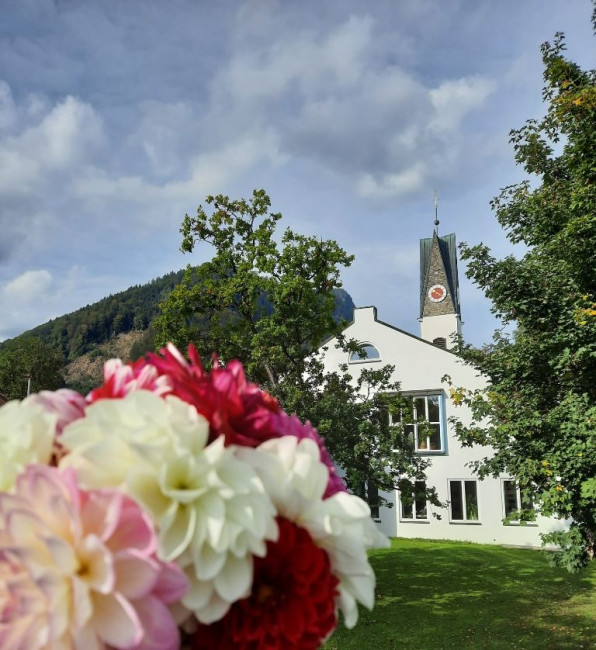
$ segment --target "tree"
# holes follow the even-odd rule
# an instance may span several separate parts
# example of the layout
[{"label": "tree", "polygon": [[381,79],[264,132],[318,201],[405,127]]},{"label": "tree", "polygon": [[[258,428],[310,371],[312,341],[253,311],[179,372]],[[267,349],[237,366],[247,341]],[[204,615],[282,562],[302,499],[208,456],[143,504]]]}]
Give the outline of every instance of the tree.
[{"label": "tree", "polygon": [[38,338],[32,337],[19,338],[4,342],[0,351],[0,392],[9,399],[21,399],[26,396],[29,379],[31,392],[38,392],[42,390],[54,390],[64,386],[64,380],[60,372],[62,365],[61,355]]},{"label": "tree", "polygon": [[[335,337],[349,350],[357,344],[344,341],[340,334],[344,324],[334,317],[337,291],[341,288],[340,271],[354,260],[335,241],[303,236],[288,229],[276,240],[276,230],[282,215],[269,212],[270,200],[264,190],[255,190],[249,200],[232,200],[226,196],[208,196],[205,202],[213,208],[209,215],[201,205],[195,217],[185,216],[181,229],[183,251],[191,253],[197,244],[210,244],[214,250],[214,258],[198,267],[188,267],[184,279],[161,305],[161,313],[154,323],[157,349],[170,340],[183,350],[192,341],[205,361],[215,352],[225,362],[235,358],[243,363],[247,376],[277,398],[285,410],[311,422],[324,436],[329,451],[339,465],[346,469],[348,485],[366,498],[377,501],[375,488],[391,490],[398,480],[419,480],[427,463],[414,455],[413,446],[398,442],[398,427],[388,427],[387,410],[398,387],[389,381],[390,368],[354,379],[345,372],[326,373],[316,351],[327,338]],[[402,447],[402,454],[391,451]]]},{"label": "tree", "polygon": [[[462,246],[462,259],[469,261],[467,275],[482,288],[504,326],[494,334],[493,343],[479,351],[463,345],[460,352],[491,380],[487,392],[473,394],[454,388],[453,397],[470,403],[475,410],[476,424],[466,428],[459,425],[459,433],[464,443],[491,446],[495,453],[476,466],[480,475],[508,473],[516,477],[528,502],[543,515],[574,519],[569,532],[544,535],[544,542],[558,544],[561,550],[552,556],[555,562],[572,570],[588,563],[594,555],[596,526],[596,70],[585,71],[565,57],[564,35],[558,33],[552,43],[543,43],[545,117],[540,120],[528,120],[522,128],[510,132],[516,160],[533,178],[504,188],[491,204],[511,243],[523,245],[521,255],[495,259],[486,245]],[[596,30],[596,9],[592,19]]]}]

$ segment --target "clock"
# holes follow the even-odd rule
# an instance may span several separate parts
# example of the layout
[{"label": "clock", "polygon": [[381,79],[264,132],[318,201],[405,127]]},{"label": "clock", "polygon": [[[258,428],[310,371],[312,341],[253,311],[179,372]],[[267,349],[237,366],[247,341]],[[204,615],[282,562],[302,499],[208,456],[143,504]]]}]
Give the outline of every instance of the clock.
[{"label": "clock", "polygon": [[443,285],[439,284],[434,284],[436,285],[431,286],[428,292],[428,296],[431,301],[437,303],[442,302],[446,297],[447,293],[446,289]]}]

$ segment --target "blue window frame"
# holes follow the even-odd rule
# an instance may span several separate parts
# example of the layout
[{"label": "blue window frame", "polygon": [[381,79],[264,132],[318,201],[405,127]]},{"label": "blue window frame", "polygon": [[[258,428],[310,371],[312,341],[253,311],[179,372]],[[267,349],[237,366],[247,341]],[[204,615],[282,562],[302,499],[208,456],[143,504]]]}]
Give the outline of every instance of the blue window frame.
[{"label": "blue window frame", "polygon": [[405,394],[411,405],[406,413],[405,409],[398,418],[397,424],[401,424],[404,428],[404,433],[412,442],[415,452],[425,455],[447,454],[447,447],[445,401],[443,392],[428,391],[419,393]]}]

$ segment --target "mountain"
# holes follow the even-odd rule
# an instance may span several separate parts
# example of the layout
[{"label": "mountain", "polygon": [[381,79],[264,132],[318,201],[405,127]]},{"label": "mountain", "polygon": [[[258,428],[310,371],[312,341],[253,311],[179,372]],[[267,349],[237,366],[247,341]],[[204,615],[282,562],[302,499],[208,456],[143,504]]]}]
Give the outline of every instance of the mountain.
[{"label": "mountain", "polygon": [[84,354],[93,351],[98,345],[106,343],[119,334],[147,330],[159,312],[159,305],[172,290],[182,279],[185,270],[170,273],[143,285],[136,285],[124,291],[109,296],[75,311],[51,320],[28,331],[18,337],[37,337],[54,349],[60,352],[66,362],[70,362]]},{"label": "mountain", "polygon": [[[8,341],[0,343],[0,355],[3,346],[22,338],[37,338],[59,353],[64,361],[63,373],[68,386],[84,394],[100,381],[104,360],[115,357],[125,360],[134,360],[153,348],[153,332],[151,324],[159,313],[159,305],[183,278],[185,269],[162,276],[144,285],[137,285],[40,325]],[[349,321],[353,318],[354,303],[350,295],[343,289],[334,289],[336,300],[335,318]]]}]

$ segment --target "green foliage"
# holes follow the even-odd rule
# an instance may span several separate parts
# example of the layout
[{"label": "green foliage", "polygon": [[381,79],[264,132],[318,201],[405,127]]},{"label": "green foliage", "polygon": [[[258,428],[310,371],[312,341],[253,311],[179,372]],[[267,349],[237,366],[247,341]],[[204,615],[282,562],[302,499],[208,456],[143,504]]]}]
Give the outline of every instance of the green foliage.
[{"label": "green foliage", "polygon": [[510,132],[516,160],[534,179],[504,188],[491,204],[510,241],[524,246],[522,255],[496,260],[485,245],[462,246],[462,258],[468,262],[468,274],[492,301],[492,309],[505,325],[516,325],[513,335],[498,330],[492,344],[479,351],[463,345],[460,353],[488,377],[492,384],[486,392],[467,393],[455,388],[452,395],[472,406],[476,422],[470,427],[457,426],[463,443],[492,446],[496,454],[477,464],[479,475],[506,473],[515,476],[526,494],[542,514],[574,519],[569,532],[546,536],[544,541],[558,543],[562,550],[552,557],[572,571],[593,557],[596,528],[596,491],[593,479],[596,474],[596,372],[596,71],[584,71],[564,57],[564,36],[557,34],[553,42],[542,45],[545,86],[543,96],[548,108],[543,120],[528,120],[523,128]]},{"label": "green foliage", "polygon": [[40,339],[33,336],[7,341],[0,351],[0,392],[9,399],[22,399],[26,396],[29,379],[31,392],[38,392],[42,390],[53,390],[64,386],[64,380],[60,372],[62,361],[61,356]]},{"label": "green foliage", "polygon": [[195,217],[185,216],[181,230],[183,236],[182,251],[191,252],[197,242],[210,244],[216,251],[212,260],[198,267],[189,267],[183,280],[161,306],[162,313],[155,321],[157,347],[171,341],[183,348],[192,340],[203,357],[207,357],[216,351],[223,360],[241,359],[249,376],[255,381],[275,387],[289,368],[294,375],[302,372],[306,352],[316,347],[329,335],[338,332],[338,325],[333,316],[336,304],[333,288],[340,288],[339,269],[351,264],[353,256],[347,255],[336,243],[303,236],[286,229],[279,244],[273,239],[282,214],[269,212],[270,200],[264,190],[255,190],[250,200],[232,200],[225,196],[208,196],[206,202],[214,207],[210,215],[200,206]]},{"label": "green foliage", "polygon": [[192,252],[197,244],[209,244],[214,250],[214,258],[198,267],[189,267],[183,280],[161,305],[161,314],[155,322],[157,348],[172,340],[182,350],[192,341],[205,361],[216,352],[222,360],[239,359],[243,364],[248,377],[277,398],[285,410],[311,422],[322,434],[335,461],[346,470],[348,485],[366,499],[373,485],[385,490],[395,488],[398,477],[418,479],[423,476],[425,462],[415,456],[395,427],[388,427],[389,394],[398,390],[389,380],[391,368],[364,372],[359,379],[350,377],[345,368],[339,372],[326,372],[316,349],[328,338],[336,336],[347,351],[355,342],[345,342],[340,335],[345,323],[336,316],[348,296],[341,290],[340,271],[354,260],[335,241],[303,236],[287,228],[280,236],[277,231],[282,214],[270,212],[270,199],[263,190],[255,190],[249,200],[234,200],[222,195],[207,197],[210,213],[200,206],[195,217],[186,216],[181,227],[183,252]]}]

